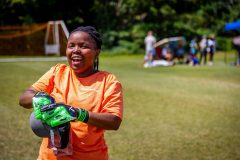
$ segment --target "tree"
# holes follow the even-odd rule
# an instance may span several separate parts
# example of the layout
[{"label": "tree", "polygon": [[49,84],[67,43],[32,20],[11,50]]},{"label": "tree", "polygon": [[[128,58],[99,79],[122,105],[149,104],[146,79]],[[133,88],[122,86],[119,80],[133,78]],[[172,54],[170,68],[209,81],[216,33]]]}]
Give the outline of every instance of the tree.
[{"label": "tree", "polygon": [[234,21],[240,18],[240,0],[234,0],[221,1],[217,0],[184,0],[180,1],[176,0],[154,0],[150,1],[142,0],[91,0],[87,1],[71,0],[66,1],[62,0],[50,0],[46,1],[38,0],[2,0],[0,3],[1,10],[0,17],[0,25],[21,24],[37,23],[46,22],[50,20],[64,20],[69,30],[71,30],[77,26],[82,25],[92,25],[94,26],[103,33],[104,43],[104,48],[109,49],[120,45],[126,47],[129,51],[129,47],[134,49],[143,47],[143,38],[148,30],[153,30],[156,34],[157,39],[159,39],[171,36],[184,36],[188,39],[197,36],[212,34],[224,36],[225,34],[223,28],[225,23]]}]

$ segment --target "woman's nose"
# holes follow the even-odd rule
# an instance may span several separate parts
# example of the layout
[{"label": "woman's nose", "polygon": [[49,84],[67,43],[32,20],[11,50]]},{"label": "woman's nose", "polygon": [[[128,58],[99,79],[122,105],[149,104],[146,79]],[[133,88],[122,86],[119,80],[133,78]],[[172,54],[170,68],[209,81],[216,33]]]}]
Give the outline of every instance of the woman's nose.
[{"label": "woman's nose", "polygon": [[81,49],[77,46],[76,45],[73,49],[73,52],[79,52],[80,50]]}]

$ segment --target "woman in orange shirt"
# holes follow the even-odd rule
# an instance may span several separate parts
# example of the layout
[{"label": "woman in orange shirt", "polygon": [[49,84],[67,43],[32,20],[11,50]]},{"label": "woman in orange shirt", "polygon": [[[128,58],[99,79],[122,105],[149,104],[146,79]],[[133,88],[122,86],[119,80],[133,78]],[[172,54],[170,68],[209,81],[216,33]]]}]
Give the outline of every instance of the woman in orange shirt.
[{"label": "woman in orange shirt", "polygon": [[[94,27],[88,26],[84,27],[79,27],[71,32],[67,43],[66,54],[69,65],[63,64],[58,64],[54,66],[48,71],[36,82],[21,95],[19,99],[19,104],[25,108],[32,108],[32,99],[37,93],[42,91],[47,93],[54,98],[56,103],[61,103],[65,105],[73,107],[76,110],[84,112],[83,118],[75,117],[76,121],[71,121],[71,139],[72,151],[71,155],[64,155],[59,158],[62,160],[108,160],[108,148],[104,138],[104,130],[117,130],[121,124],[123,113],[123,97],[121,84],[114,75],[108,72],[98,70],[98,61],[102,42],[101,37]],[[43,138],[39,153],[38,160],[50,160],[59,159],[58,155],[54,154],[51,148],[48,148],[48,138]]]}]

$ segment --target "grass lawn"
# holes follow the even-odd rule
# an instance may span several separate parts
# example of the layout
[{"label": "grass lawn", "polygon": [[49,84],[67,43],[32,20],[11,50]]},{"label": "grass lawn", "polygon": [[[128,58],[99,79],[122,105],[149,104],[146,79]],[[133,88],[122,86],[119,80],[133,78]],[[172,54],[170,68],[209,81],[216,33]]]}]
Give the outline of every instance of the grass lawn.
[{"label": "grass lawn", "polygon": [[[139,55],[131,56],[116,56],[112,57],[104,56],[100,57],[100,69],[112,72],[117,76],[123,85],[124,93],[124,118],[121,126],[118,131],[106,131],[106,139],[109,146],[109,156],[111,160],[223,160],[236,160],[240,159],[240,83],[240,67],[235,67],[224,63],[223,53],[218,53],[215,58],[215,62],[213,66],[204,66],[192,67],[184,65],[176,65],[172,67],[142,68],[143,56]],[[29,126],[29,116],[32,110],[23,109],[18,104],[18,99],[21,93],[34,82],[54,64],[64,62],[15,62],[13,63],[0,63],[0,86],[1,90],[0,95],[0,115],[1,119],[0,124],[0,160],[31,160],[36,159],[38,152],[41,139],[35,136],[32,132]]]}]

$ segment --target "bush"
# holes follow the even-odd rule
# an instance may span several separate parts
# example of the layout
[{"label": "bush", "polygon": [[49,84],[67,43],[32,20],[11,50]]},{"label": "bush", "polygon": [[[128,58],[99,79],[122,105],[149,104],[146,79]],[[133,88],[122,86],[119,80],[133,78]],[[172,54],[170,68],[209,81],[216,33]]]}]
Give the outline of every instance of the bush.
[{"label": "bush", "polygon": [[216,40],[216,42],[217,48],[215,49],[225,51],[229,51],[233,50],[232,39],[230,38],[221,37],[217,37]]},{"label": "bush", "polygon": [[103,34],[103,49],[105,53],[114,54],[132,54],[143,53],[144,51],[144,38],[146,35],[146,29],[141,25],[134,25],[133,27],[128,30],[113,31],[109,31]]},{"label": "bush", "polygon": [[137,43],[124,40],[120,40],[119,43],[119,45],[112,48],[104,52],[107,53],[108,53],[112,55],[123,54],[137,54],[142,53],[144,52],[143,48],[140,47]]}]

